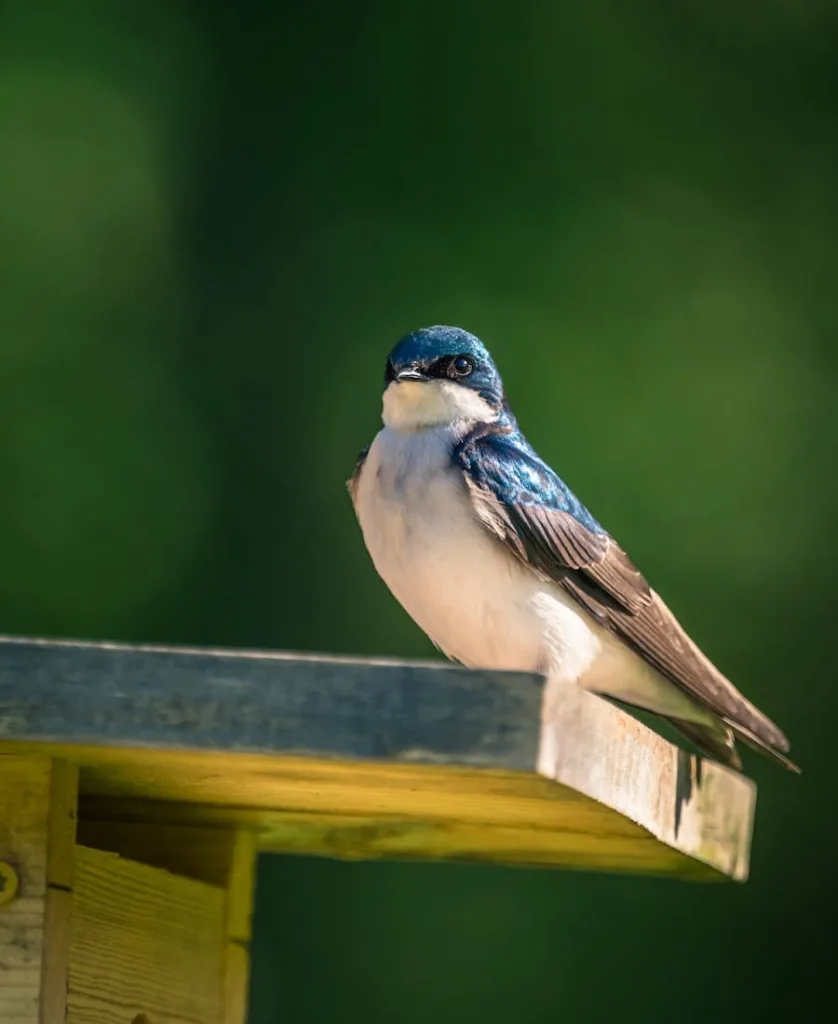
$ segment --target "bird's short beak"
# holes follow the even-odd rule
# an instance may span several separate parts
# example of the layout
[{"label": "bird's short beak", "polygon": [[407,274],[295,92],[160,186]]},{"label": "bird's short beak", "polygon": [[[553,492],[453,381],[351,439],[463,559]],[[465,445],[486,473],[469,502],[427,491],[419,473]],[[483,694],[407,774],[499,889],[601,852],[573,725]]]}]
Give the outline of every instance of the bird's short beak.
[{"label": "bird's short beak", "polygon": [[395,379],[397,382],[414,381],[420,382],[423,381],[427,381],[429,378],[415,367],[400,370],[396,375]]}]

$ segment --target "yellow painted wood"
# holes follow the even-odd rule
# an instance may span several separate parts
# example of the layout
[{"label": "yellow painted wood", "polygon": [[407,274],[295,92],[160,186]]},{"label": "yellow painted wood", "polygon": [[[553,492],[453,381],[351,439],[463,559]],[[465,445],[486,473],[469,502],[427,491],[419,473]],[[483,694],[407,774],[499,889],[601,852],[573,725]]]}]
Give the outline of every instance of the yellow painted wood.
[{"label": "yellow painted wood", "polygon": [[[714,846],[696,825],[688,851],[659,841],[651,829],[574,789],[532,773],[407,764],[381,764],[233,753],[69,746],[56,749],[75,758],[82,767],[84,818],[96,820],[139,820],[233,828],[247,826],[267,833],[260,848],[276,850],[286,838],[296,851],[336,856],[395,855],[396,836],[413,833],[417,840],[407,856],[422,856],[420,842],[426,842],[429,857],[475,856],[479,859],[608,870],[625,870],[714,878],[722,870],[742,878],[747,872],[751,790],[746,780],[732,779],[734,801],[725,789],[730,772],[706,765],[704,787],[695,787],[682,808],[683,820],[709,818]],[[649,821],[673,831],[675,782],[672,771],[657,782],[656,804],[639,806]],[[355,825],[358,842],[346,844],[340,839],[349,823]],[[737,838],[734,828],[746,822],[746,834]],[[382,835],[389,834],[390,849],[380,846]],[[341,828],[337,834],[329,826],[336,818]],[[734,825],[725,827],[724,816],[729,815]],[[314,826],[307,836],[301,824]],[[706,792],[709,806],[700,808]]]},{"label": "yellow painted wood", "polygon": [[580,870],[643,874],[653,871],[656,875],[721,881],[722,876],[660,844],[638,827],[635,836],[612,835],[605,842],[600,835],[581,832],[570,821],[567,828],[543,829],[467,823],[454,820],[420,822],[392,817],[360,820],[348,816],[299,814],[267,822],[259,838],[261,849],[266,852],[317,854],[348,859],[458,860],[546,867],[560,865]]},{"label": "yellow painted wood", "polygon": [[254,832],[242,829],[235,834],[232,860],[229,874],[225,915],[225,942],[222,963],[222,984],[223,1024],[246,1024],[250,968],[250,953],[251,927],[257,852]]},{"label": "yellow painted wood", "polygon": [[248,1004],[250,969],[250,955],[248,950],[240,945],[227,944],[223,965],[223,1024],[246,1024]]},{"label": "yellow painted wood", "polygon": [[[391,814],[424,818],[455,818],[476,823],[495,820],[545,828],[566,826],[570,817],[582,831],[592,831],[604,819],[609,821],[610,834],[636,835],[634,823],[585,797],[534,773],[444,766],[360,762],[215,751],[170,750],[82,745],[49,746],[51,750],[73,758],[81,767],[86,818],[98,804],[94,797],[118,797],[106,819],[119,820],[118,804],[137,799],[129,820],[156,820],[160,803],[195,804],[195,814],[187,814],[182,823],[239,824],[241,810],[252,809],[347,813],[368,816]],[[15,743],[24,750],[43,749],[41,744]],[[215,808],[206,815],[201,808]]]},{"label": "yellow painted wood", "polygon": [[41,1002],[41,1024],[51,1024],[65,1021],[67,1009],[67,991],[71,960],[72,910],[72,893],[65,890],[48,888],[44,922],[44,955],[42,973]]},{"label": "yellow painted wood", "polygon": [[[253,831],[260,852],[313,855],[347,859],[465,860],[548,867],[564,866],[585,870],[661,875],[696,880],[722,881],[724,875],[663,845],[639,826],[633,826],[635,833],[603,837],[598,830],[591,834],[580,831],[571,819],[564,827],[534,829],[528,826],[512,827],[485,822],[465,823],[453,819],[433,818],[425,819],[394,815],[369,816],[277,811],[269,809],[240,809],[189,804],[155,804],[155,813],[160,821],[193,819],[205,825],[229,825],[232,820]],[[137,815],[148,814],[149,804],[141,801],[116,802],[109,798],[88,804],[87,813]]]},{"label": "yellow painted wood", "polygon": [[221,1024],[245,1024],[249,980],[251,922],[257,851],[255,833],[247,829],[236,830],[227,827],[193,826],[176,821],[132,821],[83,819],[79,827],[79,843],[99,850],[110,851],[139,862],[217,886],[225,890],[223,947],[220,951],[219,976],[219,1000],[222,1011]]},{"label": "yellow painted wood", "polygon": [[152,1024],[220,1024],[219,978],[224,936],[225,893],[222,889],[80,845],[76,848],[72,945],[67,1024],[128,1024],[144,1016]]},{"label": "yellow painted wood", "polygon": [[70,911],[70,888],[73,882],[73,861],[71,853],[74,841],[77,785],[77,772],[74,766],[47,758],[0,755],[0,861],[11,864],[18,878],[18,890],[13,900],[0,909],[0,1021],[4,1024],[53,1024],[64,1021],[69,951]]},{"label": "yellow painted wood", "polygon": [[[260,849],[344,857],[392,856],[467,859],[720,879],[725,871],[742,878],[746,874],[752,790],[748,782],[716,766],[706,765],[703,781],[683,797],[681,835],[690,839],[688,851],[660,841],[650,828],[571,788],[533,773],[440,766],[354,762],[250,754],[82,746],[56,748],[76,758],[82,766],[83,789],[82,814],[87,821],[151,821],[162,824],[256,829]],[[674,832],[675,768],[673,764],[657,782],[647,775],[648,798],[638,806],[650,822]],[[741,837],[734,832],[744,822],[747,827]],[[631,786],[626,782],[620,791],[624,799]]]}]

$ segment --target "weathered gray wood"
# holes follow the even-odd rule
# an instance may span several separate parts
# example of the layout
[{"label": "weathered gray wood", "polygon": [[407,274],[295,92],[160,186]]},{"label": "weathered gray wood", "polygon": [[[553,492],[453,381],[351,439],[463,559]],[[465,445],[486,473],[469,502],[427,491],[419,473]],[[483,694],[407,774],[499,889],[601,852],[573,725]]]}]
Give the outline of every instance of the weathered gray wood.
[{"label": "weathered gray wood", "polygon": [[537,757],[542,677],[520,673],[474,672],[444,664],[366,660],[286,654],[28,640],[0,637],[0,737],[218,749],[352,758],[442,762],[531,770]]},{"label": "weathered gray wood", "polygon": [[46,750],[80,765],[83,816],[95,822],[147,822],[195,828],[222,826],[257,830],[261,848],[352,857],[454,858],[704,877],[746,878],[755,798],[753,783],[736,773],[684,753],[611,704],[570,686],[550,697],[548,717],[542,722],[543,679],[522,673],[475,672],[440,663],[414,664],[250,652],[172,649],[0,638],[0,752]]}]

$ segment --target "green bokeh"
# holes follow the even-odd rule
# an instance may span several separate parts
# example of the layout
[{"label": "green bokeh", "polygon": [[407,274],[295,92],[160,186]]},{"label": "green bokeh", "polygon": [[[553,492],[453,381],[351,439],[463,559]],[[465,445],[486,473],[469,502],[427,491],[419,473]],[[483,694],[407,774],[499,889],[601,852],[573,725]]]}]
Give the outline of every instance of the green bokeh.
[{"label": "green bokeh", "polygon": [[355,865],[270,857],[260,869],[252,1024],[473,1022],[809,1020],[809,1003],[831,983],[838,828],[831,813],[830,731],[838,706],[834,674],[835,561],[831,536],[838,510],[835,313],[838,258],[838,3],[779,0],[558,4],[414,3],[232,4],[67,2],[0,4],[0,628],[9,632],[404,655],[435,654],[373,573],[342,486],[356,455],[376,430],[384,354],[399,334],[428,322],[460,323],[484,337],[496,356],[527,435],[625,545],[707,651],[789,734],[805,775],[796,779],[749,757],[761,794],[749,885],[702,888],[656,881],[457,866]]}]

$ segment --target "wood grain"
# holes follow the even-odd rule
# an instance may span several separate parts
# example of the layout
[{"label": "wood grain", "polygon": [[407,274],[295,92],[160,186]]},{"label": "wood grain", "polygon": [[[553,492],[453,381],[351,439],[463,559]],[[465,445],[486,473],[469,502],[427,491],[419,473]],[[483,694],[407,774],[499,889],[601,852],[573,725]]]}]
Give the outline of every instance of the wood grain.
[{"label": "wood grain", "polygon": [[236,652],[144,648],[0,639],[0,750],[45,751],[80,765],[85,823],[153,822],[175,827],[256,830],[260,848],[348,857],[375,856],[462,859],[699,877],[747,877],[755,792],[752,782],[716,764],[686,754],[610,703],[569,686],[545,700],[542,678],[519,673],[473,672],[451,666]]},{"label": "wood grain", "polygon": [[70,937],[70,887],[73,881],[72,847],[74,843],[77,776],[76,766],[47,758],[0,755],[0,860],[13,865],[20,884],[15,899],[0,909],[0,1020],[5,1024],[48,1024],[64,1020]]},{"label": "wood grain", "polygon": [[139,1016],[155,1024],[219,1024],[219,963],[223,947],[225,894],[224,890],[80,845],[76,849],[73,903],[72,961],[69,981],[67,1024],[127,1024]]},{"label": "wood grain", "polygon": [[264,653],[161,648],[23,640],[0,637],[0,738],[35,738],[103,743],[291,753],[379,760],[436,761],[532,769],[538,746],[542,677],[521,673],[475,672],[440,663],[409,663]]},{"label": "wood grain", "polygon": [[[627,754],[622,763],[637,787],[637,799],[632,805],[630,786],[616,767],[610,781],[604,768],[596,775],[599,799],[536,774],[438,765],[381,764],[261,755],[89,747],[66,748],[81,764],[86,793],[80,805],[86,823],[101,822],[110,829],[120,822],[222,830],[243,826],[257,831],[260,849],[350,858],[371,857],[478,860],[671,875],[695,878],[746,877],[753,791],[750,784],[724,769],[704,764],[700,783],[695,778],[699,763],[661,742],[670,760],[652,758],[661,775],[638,773]],[[606,802],[606,797],[632,813],[620,813]]]},{"label": "wood grain", "polygon": [[185,824],[183,820],[116,820],[110,815],[103,819],[84,817],[79,826],[79,843],[103,851],[109,851],[143,864],[163,869],[180,876],[205,882],[225,890],[223,935],[217,984],[221,1014],[220,1024],[245,1024],[249,984],[251,921],[257,855],[256,834],[253,830]]}]

